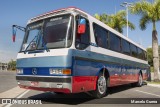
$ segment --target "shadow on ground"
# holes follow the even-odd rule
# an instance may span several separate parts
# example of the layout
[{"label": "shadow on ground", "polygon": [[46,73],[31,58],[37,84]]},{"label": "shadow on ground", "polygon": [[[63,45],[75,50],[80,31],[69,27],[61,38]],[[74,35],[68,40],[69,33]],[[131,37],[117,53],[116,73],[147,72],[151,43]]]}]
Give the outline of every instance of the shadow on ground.
[{"label": "shadow on ground", "polygon": [[[83,104],[81,103],[86,104],[96,104],[96,102],[101,102],[101,99],[95,99],[89,95],[85,93],[71,94],[58,94],[50,92],[46,92],[32,96],[29,97],[29,99],[37,100],[37,99],[42,101],[43,104],[54,104],[52,103],[61,104],[65,104],[72,105]],[[112,94],[120,92],[133,88],[130,84],[128,85],[124,85],[113,87],[108,88],[108,92],[106,96]],[[145,81],[143,85],[146,85],[147,84]]]}]

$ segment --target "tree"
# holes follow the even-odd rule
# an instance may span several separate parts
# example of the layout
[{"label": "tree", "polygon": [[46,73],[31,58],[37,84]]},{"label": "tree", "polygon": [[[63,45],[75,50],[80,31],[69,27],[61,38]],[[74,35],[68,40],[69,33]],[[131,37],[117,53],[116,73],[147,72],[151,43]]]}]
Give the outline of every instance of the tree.
[{"label": "tree", "polygon": [[[116,14],[106,15],[108,14],[104,14],[98,15],[100,14],[95,14],[95,18],[96,18],[101,21],[107,25],[120,32],[121,33],[123,33],[123,28],[127,26],[126,13],[126,11],[122,10],[120,12],[119,10]],[[128,20],[128,25],[131,30],[134,30],[135,28],[135,26],[129,21]]]},{"label": "tree", "polygon": [[138,15],[142,16],[141,17],[139,24],[140,22],[140,28],[143,30],[145,30],[147,26],[147,24],[151,23],[153,24],[152,37],[152,44],[153,54],[153,58],[154,74],[154,81],[158,81],[159,79],[158,75],[159,69],[159,61],[158,46],[158,39],[156,27],[156,22],[160,20],[160,0],[156,0],[152,3],[149,2],[144,0],[141,0],[141,1],[134,3],[132,7],[130,8],[131,12],[132,13]]},{"label": "tree", "polygon": [[153,55],[152,48],[147,48],[147,52],[148,62],[150,66],[153,66]]},{"label": "tree", "polygon": [[16,61],[12,61],[14,60],[12,58],[10,62],[9,60],[8,67],[9,65],[9,69],[14,70],[16,69]]},{"label": "tree", "polygon": [[[147,51],[148,62],[150,66],[153,66],[153,55],[152,48],[148,48],[146,49]],[[160,45],[157,47],[159,47],[158,52],[159,50],[159,59],[160,57]],[[160,65],[159,66],[160,68]]]}]

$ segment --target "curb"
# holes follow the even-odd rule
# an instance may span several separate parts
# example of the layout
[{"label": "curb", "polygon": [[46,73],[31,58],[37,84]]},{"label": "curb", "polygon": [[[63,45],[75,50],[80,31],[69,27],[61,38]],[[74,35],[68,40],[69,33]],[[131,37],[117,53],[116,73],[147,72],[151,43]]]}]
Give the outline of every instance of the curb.
[{"label": "curb", "polygon": [[160,88],[160,84],[153,84],[147,83],[148,86],[156,87]]}]

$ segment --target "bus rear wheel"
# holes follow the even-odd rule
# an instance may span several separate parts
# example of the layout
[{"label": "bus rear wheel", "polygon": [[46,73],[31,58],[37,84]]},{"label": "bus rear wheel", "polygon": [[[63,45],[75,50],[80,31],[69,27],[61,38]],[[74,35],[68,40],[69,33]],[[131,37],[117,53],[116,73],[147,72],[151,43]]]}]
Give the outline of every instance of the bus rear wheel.
[{"label": "bus rear wheel", "polygon": [[101,98],[105,96],[106,95],[107,87],[107,80],[105,76],[101,73],[100,73],[98,77],[98,79],[96,85],[96,90],[92,91],[91,93],[94,98]]},{"label": "bus rear wheel", "polygon": [[137,87],[141,87],[143,84],[143,79],[141,73],[139,73],[138,80],[138,82],[130,84],[134,87],[137,86]]},{"label": "bus rear wheel", "polygon": [[139,75],[137,85],[139,87],[141,87],[143,83],[143,79],[141,73],[139,73]]}]

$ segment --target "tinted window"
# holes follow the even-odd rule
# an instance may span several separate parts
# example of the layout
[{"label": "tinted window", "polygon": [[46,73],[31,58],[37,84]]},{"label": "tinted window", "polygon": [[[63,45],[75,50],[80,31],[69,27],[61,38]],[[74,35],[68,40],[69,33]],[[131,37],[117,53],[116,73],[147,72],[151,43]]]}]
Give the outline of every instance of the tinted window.
[{"label": "tinted window", "polygon": [[111,50],[120,52],[121,50],[121,49],[120,46],[121,48],[120,42],[120,38],[114,34],[112,33],[111,32],[109,36],[110,40],[110,48]]},{"label": "tinted window", "polygon": [[122,53],[129,55],[130,55],[130,45],[128,41],[122,39]]},{"label": "tinted window", "polygon": [[[72,16],[67,16],[69,15],[61,17],[53,18],[49,19],[45,26],[45,34],[44,39],[46,43],[46,46],[49,48],[61,47],[65,47],[66,44],[67,45],[72,45],[70,44],[71,42],[71,27],[68,30],[68,26],[72,26],[71,25],[70,23],[69,25],[70,17]],[[68,43],[66,42],[67,40],[66,41],[66,36],[67,34]],[[69,46],[66,46],[67,47]]]},{"label": "tinted window", "polygon": [[97,45],[103,48],[107,48],[108,46],[108,40],[107,42],[108,36],[108,31],[101,27],[95,24],[93,25],[94,29],[94,32],[95,38]]},{"label": "tinted window", "polygon": [[138,58],[143,59],[144,59],[144,55],[142,49],[138,48]]},{"label": "tinted window", "polygon": [[146,51],[143,51],[144,57],[144,58],[142,59],[147,60],[147,55]]},{"label": "tinted window", "polygon": [[[86,29],[84,34],[79,34],[78,33],[76,34],[76,43],[75,43],[75,46],[77,49],[84,49],[87,48],[90,45],[90,28],[89,28],[89,21],[88,20],[86,20]],[[76,21],[77,27],[76,27],[76,30],[78,28],[78,17],[77,17],[77,21]],[[76,32],[77,32],[77,31]]]},{"label": "tinted window", "polygon": [[137,57],[137,47],[135,45],[131,44],[130,47],[131,45],[131,54],[133,57]]}]

